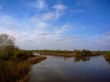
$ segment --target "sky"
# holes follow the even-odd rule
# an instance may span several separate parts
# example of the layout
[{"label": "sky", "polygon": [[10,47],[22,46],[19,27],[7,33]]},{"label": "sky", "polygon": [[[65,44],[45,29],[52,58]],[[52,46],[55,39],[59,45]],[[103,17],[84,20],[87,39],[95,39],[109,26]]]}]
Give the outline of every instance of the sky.
[{"label": "sky", "polygon": [[110,0],[0,0],[0,34],[5,33],[15,37],[16,39],[16,45],[22,49],[49,49],[55,49],[68,50],[81,49],[100,50],[110,50]]}]

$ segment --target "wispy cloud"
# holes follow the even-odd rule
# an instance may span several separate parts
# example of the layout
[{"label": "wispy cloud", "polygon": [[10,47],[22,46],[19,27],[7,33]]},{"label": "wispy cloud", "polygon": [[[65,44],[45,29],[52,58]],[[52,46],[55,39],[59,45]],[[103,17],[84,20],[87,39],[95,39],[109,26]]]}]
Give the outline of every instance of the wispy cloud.
[{"label": "wispy cloud", "polygon": [[59,12],[64,11],[67,7],[64,5],[60,3],[57,4],[52,7],[55,8],[57,12]]},{"label": "wispy cloud", "polygon": [[[36,17],[40,19],[41,20],[47,21],[50,20],[54,20],[60,18],[60,16],[61,16],[66,12],[64,12],[67,8],[65,5],[61,4],[55,4],[55,5],[47,9],[49,10],[45,12],[40,12],[38,16],[38,13]],[[40,11],[44,11],[43,8],[43,7],[39,9],[43,9]],[[45,5],[43,5],[44,7],[45,9]]]},{"label": "wispy cloud", "polygon": [[48,5],[45,0],[35,0],[31,5],[31,7],[35,8],[40,11],[44,10],[48,8]]},{"label": "wispy cloud", "polygon": [[62,15],[67,8],[64,4],[59,3],[53,6],[53,7],[55,10],[54,14],[55,12],[55,17],[58,18]]}]

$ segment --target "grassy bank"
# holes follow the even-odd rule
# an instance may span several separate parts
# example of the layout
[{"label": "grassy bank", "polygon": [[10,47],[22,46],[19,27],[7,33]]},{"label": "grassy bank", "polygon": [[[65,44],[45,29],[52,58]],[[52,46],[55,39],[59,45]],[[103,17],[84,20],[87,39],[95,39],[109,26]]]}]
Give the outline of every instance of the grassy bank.
[{"label": "grassy bank", "polygon": [[32,52],[24,50],[16,50],[15,52],[14,50],[14,55],[10,57],[11,56],[6,56],[4,55],[3,57],[3,54],[0,58],[0,81],[3,82],[27,82],[28,78],[28,73],[30,69],[31,64],[36,63],[38,63],[47,58],[43,56],[34,56],[32,53]]},{"label": "grassy bank", "polygon": [[42,55],[51,55],[56,56],[69,57],[78,57],[76,58],[81,57],[85,57],[96,56],[101,55],[102,52],[98,51],[82,50],[75,50],[71,51],[63,50],[33,50],[33,52],[40,53]]}]

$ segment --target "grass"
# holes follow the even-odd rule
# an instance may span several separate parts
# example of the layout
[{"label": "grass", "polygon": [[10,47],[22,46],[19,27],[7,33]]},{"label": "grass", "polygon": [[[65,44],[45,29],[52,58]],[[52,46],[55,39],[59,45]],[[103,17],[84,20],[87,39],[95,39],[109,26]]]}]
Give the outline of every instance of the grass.
[{"label": "grass", "polygon": [[[28,73],[30,69],[31,64],[40,62],[45,59],[47,58],[43,56],[34,56],[32,52],[31,51],[21,50],[18,49],[16,50],[9,51],[9,49],[8,52],[7,51],[7,50],[4,50],[4,53],[0,52],[0,82],[27,82],[28,78]],[[8,53],[9,52],[10,52],[12,53]]]},{"label": "grass", "polygon": [[0,81],[3,82],[15,82],[20,79],[22,78],[27,74],[28,74],[29,69],[30,65],[30,62],[26,61],[21,61],[23,62],[19,61],[21,62],[15,61],[11,61],[13,60],[4,61],[4,60],[0,62]]}]

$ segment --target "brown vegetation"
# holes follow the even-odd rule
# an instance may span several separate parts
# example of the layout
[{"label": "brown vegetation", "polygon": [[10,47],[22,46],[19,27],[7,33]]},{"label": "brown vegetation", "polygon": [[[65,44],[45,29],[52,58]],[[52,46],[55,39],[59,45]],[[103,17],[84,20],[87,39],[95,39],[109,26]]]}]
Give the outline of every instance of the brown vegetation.
[{"label": "brown vegetation", "polygon": [[29,58],[29,61],[33,64],[39,63],[40,62],[45,59],[47,58],[43,56],[37,56],[35,57]]}]

